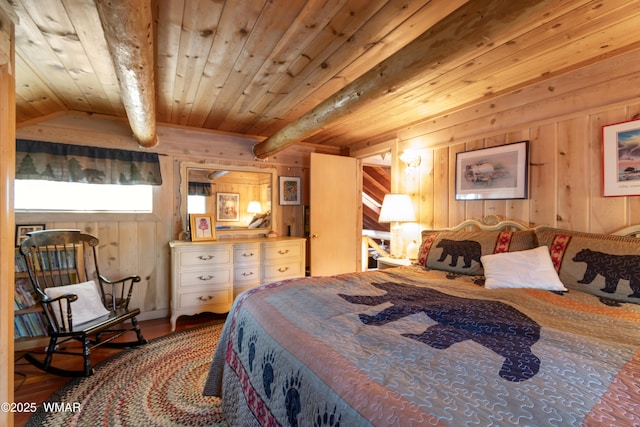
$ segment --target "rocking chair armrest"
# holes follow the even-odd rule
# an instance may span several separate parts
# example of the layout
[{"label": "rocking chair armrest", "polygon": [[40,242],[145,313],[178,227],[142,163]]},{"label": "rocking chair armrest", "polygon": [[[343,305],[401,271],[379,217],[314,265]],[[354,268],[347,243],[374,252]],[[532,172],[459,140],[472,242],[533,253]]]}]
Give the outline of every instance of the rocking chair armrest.
[{"label": "rocking chair armrest", "polygon": [[46,317],[51,324],[50,326],[55,330],[61,329],[64,330],[72,330],[72,303],[78,300],[78,295],[74,293],[67,293],[54,297],[49,297],[46,293],[42,293],[40,300]]},{"label": "rocking chair armrest", "polygon": [[136,275],[134,275],[123,278],[116,280],[110,280],[104,276],[100,274],[100,279],[103,283],[108,284],[113,286],[117,284],[127,282],[125,281],[131,280],[131,283],[136,283],[141,281],[141,277]]},{"label": "rocking chair armrest", "polygon": [[[141,277],[137,275],[133,275],[117,280],[110,280],[101,275],[99,277],[102,284],[111,286],[111,292],[104,295],[104,302],[108,309],[115,310],[118,308],[123,308],[127,309],[132,295],[134,282],[135,283],[141,282]],[[116,286],[121,284],[120,295],[118,296]],[[109,296],[111,300],[107,300],[107,296]]]},{"label": "rocking chair armrest", "polygon": [[41,296],[41,302],[45,304],[52,304],[62,299],[69,299],[68,303],[75,302],[78,298],[77,294],[71,293],[64,294],[54,298],[52,298],[43,293],[43,296]]}]

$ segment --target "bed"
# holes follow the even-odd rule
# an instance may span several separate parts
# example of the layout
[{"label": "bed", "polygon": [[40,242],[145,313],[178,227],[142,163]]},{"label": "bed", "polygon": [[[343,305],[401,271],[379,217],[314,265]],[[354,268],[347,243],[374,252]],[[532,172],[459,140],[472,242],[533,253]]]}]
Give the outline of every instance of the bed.
[{"label": "bed", "polygon": [[222,396],[224,414],[229,425],[400,426],[500,426],[639,425],[640,417],[640,239],[569,231],[545,227],[528,229],[510,221],[469,231],[468,222],[453,230],[424,231],[418,261],[412,266],[327,277],[310,277],[274,283],[249,290],[236,299],[224,327],[205,383],[204,394]]}]

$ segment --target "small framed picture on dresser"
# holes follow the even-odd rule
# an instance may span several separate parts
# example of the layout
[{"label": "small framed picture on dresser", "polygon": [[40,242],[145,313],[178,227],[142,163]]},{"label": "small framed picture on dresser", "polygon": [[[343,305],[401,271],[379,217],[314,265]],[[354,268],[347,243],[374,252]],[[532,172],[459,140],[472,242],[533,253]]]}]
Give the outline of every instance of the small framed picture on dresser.
[{"label": "small framed picture on dresser", "polygon": [[212,215],[206,214],[190,214],[190,223],[191,241],[211,241],[216,240],[215,225]]}]

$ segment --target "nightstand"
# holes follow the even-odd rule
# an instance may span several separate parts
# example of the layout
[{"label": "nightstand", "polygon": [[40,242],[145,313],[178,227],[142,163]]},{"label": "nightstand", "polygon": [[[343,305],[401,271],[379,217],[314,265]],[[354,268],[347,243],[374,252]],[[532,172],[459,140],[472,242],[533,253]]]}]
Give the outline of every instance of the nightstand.
[{"label": "nightstand", "polygon": [[377,260],[377,265],[378,269],[384,269],[397,267],[402,266],[408,266],[412,263],[409,259],[403,258],[379,257]]}]

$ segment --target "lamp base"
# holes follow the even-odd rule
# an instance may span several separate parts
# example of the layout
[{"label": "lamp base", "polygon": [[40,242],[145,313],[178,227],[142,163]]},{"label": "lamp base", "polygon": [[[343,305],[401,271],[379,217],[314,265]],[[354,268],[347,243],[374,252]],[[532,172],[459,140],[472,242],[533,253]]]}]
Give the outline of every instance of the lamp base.
[{"label": "lamp base", "polygon": [[392,225],[390,232],[391,237],[390,244],[390,257],[397,259],[403,258],[403,242],[400,224],[397,222]]}]

